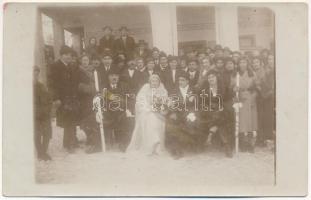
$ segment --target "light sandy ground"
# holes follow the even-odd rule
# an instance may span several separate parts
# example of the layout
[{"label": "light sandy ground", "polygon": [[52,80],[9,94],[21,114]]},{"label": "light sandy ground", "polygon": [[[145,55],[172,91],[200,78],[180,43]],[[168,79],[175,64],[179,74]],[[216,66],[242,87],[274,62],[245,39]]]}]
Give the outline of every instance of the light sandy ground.
[{"label": "light sandy ground", "polygon": [[[233,158],[225,158],[222,152],[207,152],[203,154],[187,156],[178,160],[174,160],[171,156],[161,156],[155,157],[136,155],[129,155],[119,152],[98,153],[89,155],[84,153],[83,149],[79,149],[75,154],[67,154],[62,148],[62,130],[54,125],[53,128],[53,137],[48,151],[54,160],[48,162],[40,161],[36,161],[37,173],[37,181],[40,183],[71,183],[118,184],[122,183],[127,184],[143,183],[153,185],[179,184],[186,183],[192,185],[209,185],[213,186],[222,185],[236,185],[240,186],[251,185],[274,185],[274,155],[267,149],[261,148],[256,150],[256,154],[241,153]],[[80,131],[78,135],[80,139],[84,139],[84,134]]]}]

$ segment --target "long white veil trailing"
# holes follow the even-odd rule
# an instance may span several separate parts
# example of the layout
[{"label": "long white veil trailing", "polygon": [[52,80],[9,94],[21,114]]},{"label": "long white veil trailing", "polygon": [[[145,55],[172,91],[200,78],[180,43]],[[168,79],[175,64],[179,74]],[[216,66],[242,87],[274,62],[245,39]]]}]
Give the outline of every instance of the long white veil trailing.
[{"label": "long white veil trailing", "polygon": [[154,146],[159,144],[159,149],[163,151],[164,145],[165,118],[160,113],[153,111],[153,97],[162,98],[164,102],[167,97],[168,93],[161,82],[158,88],[151,88],[150,84],[148,83],[142,87],[138,93],[136,100],[135,109],[135,127],[133,132],[131,141],[128,147],[127,152],[137,151],[144,154],[149,154],[153,153]]}]

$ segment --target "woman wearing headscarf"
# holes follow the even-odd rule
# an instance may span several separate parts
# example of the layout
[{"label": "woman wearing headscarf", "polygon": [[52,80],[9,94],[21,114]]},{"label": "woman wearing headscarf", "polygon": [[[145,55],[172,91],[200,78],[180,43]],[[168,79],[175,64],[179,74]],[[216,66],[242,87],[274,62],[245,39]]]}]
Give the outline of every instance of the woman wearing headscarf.
[{"label": "woman wearing headscarf", "polygon": [[164,146],[165,120],[165,106],[168,95],[166,90],[161,82],[159,75],[155,74],[152,74],[149,79],[149,82],[144,85],[139,91],[136,99],[135,112],[135,127],[132,136],[131,141],[127,149],[127,152],[139,152],[143,154],[152,155],[156,155],[164,151]]}]

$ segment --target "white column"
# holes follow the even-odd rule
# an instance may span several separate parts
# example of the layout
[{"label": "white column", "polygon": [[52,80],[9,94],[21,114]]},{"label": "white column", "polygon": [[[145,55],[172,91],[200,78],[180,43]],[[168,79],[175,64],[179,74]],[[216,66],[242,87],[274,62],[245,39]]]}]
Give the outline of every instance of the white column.
[{"label": "white column", "polygon": [[37,65],[40,69],[40,81],[45,84],[47,83],[47,73],[45,56],[44,51],[44,41],[43,36],[42,21],[41,12],[37,12],[36,28],[36,32],[35,51],[35,56],[34,54],[35,60],[35,65]]},{"label": "white column", "polygon": [[224,47],[228,47],[232,50],[239,50],[239,38],[238,19],[237,6],[227,5],[223,5],[219,6],[215,6],[215,19],[216,39],[216,43],[221,45]]},{"label": "white column", "polygon": [[153,46],[158,48],[168,54],[177,55],[178,53],[178,47],[177,30],[176,11],[176,7],[175,5],[167,4],[150,4],[149,7],[151,19],[152,28]]},{"label": "white column", "polygon": [[61,46],[65,44],[64,35],[64,30],[61,24],[59,24],[54,18],[53,20],[53,25],[54,41],[54,51],[55,59],[58,59],[59,57],[59,51],[61,47]]}]

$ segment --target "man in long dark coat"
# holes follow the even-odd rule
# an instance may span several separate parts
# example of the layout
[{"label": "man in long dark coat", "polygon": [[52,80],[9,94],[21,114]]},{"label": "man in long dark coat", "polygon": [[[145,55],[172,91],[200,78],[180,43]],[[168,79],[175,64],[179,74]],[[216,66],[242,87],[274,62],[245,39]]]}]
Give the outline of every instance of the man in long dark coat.
[{"label": "man in long dark coat", "polygon": [[78,124],[79,102],[78,95],[79,73],[79,68],[71,63],[72,57],[72,49],[67,46],[63,46],[60,50],[60,59],[54,63],[51,67],[51,71],[50,78],[51,82],[50,85],[54,102],[54,103],[58,108],[56,115],[57,115],[57,125],[64,128],[63,147],[68,150],[71,154],[77,145],[76,132],[76,127]]}]

